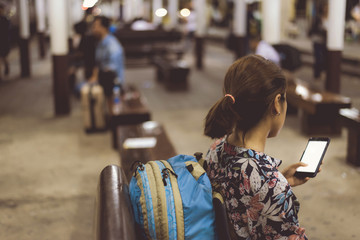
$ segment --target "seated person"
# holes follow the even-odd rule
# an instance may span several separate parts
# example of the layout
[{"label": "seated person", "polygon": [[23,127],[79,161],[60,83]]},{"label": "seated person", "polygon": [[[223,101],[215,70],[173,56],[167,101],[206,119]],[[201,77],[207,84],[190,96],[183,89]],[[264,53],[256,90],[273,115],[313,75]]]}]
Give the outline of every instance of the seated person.
[{"label": "seated person", "polygon": [[300,162],[292,165],[280,172],[278,169],[282,161],[264,153],[267,138],[275,137],[280,131],[285,121],[287,108],[286,95],[287,83],[281,69],[274,63],[258,55],[248,55],[236,61],[229,69],[225,77],[223,89],[224,94],[209,111],[205,120],[204,134],[216,140],[209,150],[205,158],[204,167],[210,179],[213,190],[220,193],[224,199],[233,239],[294,239],[303,240],[307,239],[304,228],[300,227],[298,218],[299,208],[299,203],[292,188],[306,182],[309,178],[298,178],[294,176],[297,168],[306,164]]},{"label": "seated person", "polygon": [[250,38],[250,48],[253,53],[261,56],[268,60],[269,60],[280,66],[280,56],[278,52],[269,44],[266,41],[262,40],[261,40],[260,36],[254,36]]}]

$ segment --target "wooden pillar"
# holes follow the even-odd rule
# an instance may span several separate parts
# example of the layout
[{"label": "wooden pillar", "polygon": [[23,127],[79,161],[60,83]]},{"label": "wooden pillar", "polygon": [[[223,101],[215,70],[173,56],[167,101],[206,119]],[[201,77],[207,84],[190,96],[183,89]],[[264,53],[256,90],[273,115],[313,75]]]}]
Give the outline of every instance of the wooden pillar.
[{"label": "wooden pillar", "polygon": [[203,63],[204,51],[205,53],[204,46],[204,42],[206,31],[206,0],[193,0],[194,11],[195,11],[196,17],[196,21],[195,42],[195,49],[196,65],[197,69],[202,69],[204,64]]},{"label": "wooden pillar", "polygon": [[204,46],[204,37],[195,36],[195,47],[196,65],[197,69],[203,69],[203,64]]},{"label": "wooden pillar", "polygon": [[29,3],[28,0],[19,0],[19,5],[20,27],[20,37],[19,41],[20,55],[21,73],[21,77],[28,77],[31,75],[30,64],[30,53],[29,49],[30,29]]},{"label": "wooden pillar", "polygon": [[281,0],[270,0],[272,1],[263,0],[262,3],[262,12],[263,16],[262,25],[262,39],[266,41],[267,43],[272,44],[276,44],[280,42],[281,38]]},{"label": "wooden pillar", "polygon": [[70,100],[68,82],[68,38],[67,5],[66,1],[53,0],[49,0],[50,35],[51,43],[51,50],[53,61],[53,83],[55,106],[55,114],[59,115],[70,114]]},{"label": "wooden pillar", "polygon": [[46,19],[45,2],[45,1],[46,0],[36,0],[35,4],[36,10],[37,30],[38,43],[39,51],[39,57],[42,59],[46,58],[45,57],[46,52],[45,41]]},{"label": "wooden pillar", "polygon": [[327,49],[328,49],[326,61],[327,61],[326,70],[326,78],[325,89],[332,92],[336,93],[340,93],[340,83],[341,65],[342,51],[344,47],[344,36],[343,36],[345,24],[345,20],[346,0],[329,0],[328,28],[327,33]]},{"label": "wooden pillar", "polygon": [[247,48],[246,50],[247,42],[247,25],[246,27],[247,21],[247,5],[245,0],[238,0],[234,1],[234,12],[233,27],[233,31],[235,38],[235,54],[236,58],[241,58],[241,57],[246,55],[247,53]]}]

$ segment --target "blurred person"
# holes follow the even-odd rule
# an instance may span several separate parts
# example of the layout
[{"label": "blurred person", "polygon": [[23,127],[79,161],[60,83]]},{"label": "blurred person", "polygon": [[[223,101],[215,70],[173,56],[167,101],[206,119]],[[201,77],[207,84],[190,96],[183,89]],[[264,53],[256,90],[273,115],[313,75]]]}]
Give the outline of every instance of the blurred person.
[{"label": "blurred person", "polygon": [[[81,89],[86,82],[92,76],[95,65],[95,51],[97,43],[97,40],[94,36],[91,31],[91,25],[93,21],[92,8],[86,10],[83,18],[78,22],[73,25],[74,31],[75,33],[73,37],[73,46],[69,54],[69,71],[68,69],[69,83],[70,91],[74,91],[75,97],[80,97],[80,93]],[[77,73],[80,68],[83,68],[83,73],[82,75],[83,79],[79,82],[77,82]]]},{"label": "blurred person", "polygon": [[95,51],[97,43],[96,39],[90,30],[92,21],[93,22],[91,10],[88,9],[85,14],[82,20],[74,24],[74,28],[76,35],[78,41],[74,41],[75,45],[75,49],[74,56],[77,66],[74,67],[80,66],[84,67],[85,78],[88,79],[92,76],[93,70],[95,66]]},{"label": "blurred person", "polygon": [[110,21],[107,17],[101,16],[97,16],[94,21],[92,27],[93,34],[99,39],[99,43],[97,45],[95,54],[96,64],[91,77],[90,76],[89,82],[98,82],[103,87],[108,107],[109,114],[112,115],[112,95],[115,84],[120,86],[121,89],[124,84],[124,52],[122,47],[120,43],[115,36],[109,33]]},{"label": "blurred person", "polygon": [[312,41],[313,45],[313,53],[314,59],[313,70],[313,74],[314,80],[320,80],[321,74],[326,68],[327,38],[327,33],[328,23],[327,19],[328,11],[328,6],[324,4],[320,9],[314,20],[312,25],[308,34]]},{"label": "blurred person", "polygon": [[191,49],[192,43],[195,37],[195,34],[197,25],[196,21],[197,21],[196,17],[196,13],[193,7],[192,3],[190,3],[189,6],[190,14],[186,19],[185,33],[186,33],[185,45],[185,49]]},{"label": "blurred person", "polygon": [[225,76],[223,87],[224,96],[219,99],[209,111],[205,119],[204,134],[213,139],[217,139],[211,146],[205,158],[204,167],[210,179],[214,191],[220,193],[224,200],[232,239],[294,239],[303,240],[307,239],[304,228],[300,227],[298,219],[299,203],[291,187],[306,183],[310,178],[298,178],[294,176],[297,168],[306,164],[300,162],[292,165],[280,172],[278,169],[282,161],[264,153],[267,138],[276,137],[284,125],[287,109],[286,93],[287,83],[281,69],[274,63],[258,55],[248,55],[238,60],[231,65]]},{"label": "blurred person", "polygon": [[279,53],[275,50],[276,49],[265,41],[263,39],[262,41],[259,35],[255,35],[250,37],[250,49],[253,53],[261,56],[273,62],[279,66],[280,66],[280,57]]},{"label": "blurred person", "polygon": [[0,81],[2,78],[3,73],[2,66],[4,66],[4,75],[6,76],[8,75],[10,70],[9,65],[7,58],[8,55],[10,51],[10,21],[6,16],[5,10],[6,6],[2,3],[0,3]]},{"label": "blurred person", "polygon": [[354,20],[350,20],[349,23],[353,40],[358,42],[360,30],[360,5],[359,3],[353,7],[351,11],[351,16],[353,19]]}]

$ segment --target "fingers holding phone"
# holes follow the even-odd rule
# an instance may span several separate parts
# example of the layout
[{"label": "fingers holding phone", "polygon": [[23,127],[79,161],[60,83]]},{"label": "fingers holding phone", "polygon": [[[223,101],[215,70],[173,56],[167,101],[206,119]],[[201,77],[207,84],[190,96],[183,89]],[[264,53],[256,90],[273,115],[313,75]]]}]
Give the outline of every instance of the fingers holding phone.
[{"label": "fingers holding phone", "polygon": [[322,137],[318,138],[311,137],[309,140],[301,158],[299,162],[292,165],[286,168],[282,173],[288,181],[291,186],[294,187],[305,183],[311,178],[315,177],[321,170],[322,161],[330,141],[330,139]]},{"label": "fingers holding phone", "polygon": [[308,166],[307,164],[300,162],[293,164],[288,167],[282,171],[282,173],[287,180],[290,185],[291,186],[293,187],[304,184],[305,183],[310,179],[310,177],[300,178],[295,176],[296,170],[300,167],[304,167]]}]

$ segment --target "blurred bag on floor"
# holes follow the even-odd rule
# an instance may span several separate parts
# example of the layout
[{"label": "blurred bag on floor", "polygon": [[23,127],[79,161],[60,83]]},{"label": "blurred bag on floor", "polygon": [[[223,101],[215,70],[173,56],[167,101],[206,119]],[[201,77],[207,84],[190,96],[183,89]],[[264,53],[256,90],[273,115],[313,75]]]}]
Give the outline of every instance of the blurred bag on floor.
[{"label": "blurred bag on floor", "polygon": [[84,84],[81,89],[81,102],[83,115],[83,119],[85,130],[88,133],[102,131],[106,130],[105,111],[105,100],[103,88],[98,84]]}]

